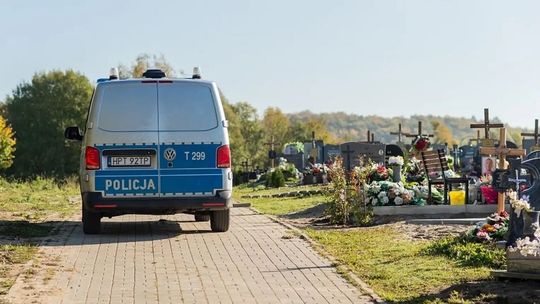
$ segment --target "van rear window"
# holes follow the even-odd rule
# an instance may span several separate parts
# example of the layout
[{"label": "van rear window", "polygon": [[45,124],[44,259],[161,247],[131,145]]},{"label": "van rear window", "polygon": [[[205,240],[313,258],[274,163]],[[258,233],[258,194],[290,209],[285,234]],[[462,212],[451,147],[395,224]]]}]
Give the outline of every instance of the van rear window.
[{"label": "van rear window", "polygon": [[191,83],[174,82],[170,84],[160,84],[158,92],[159,96],[159,126],[161,131],[201,131],[213,129],[218,126],[218,117],[211,88],[207,85]]},{"label": "van rear window", "polygon": [[96,97],[100,99],[99,122],[99,128],[109,131],[156,131],[158,126],[157,105],[157,93],[156,84],[149,84],[141,85],[140,82],[127,83],[106,85],[102,87],[101,93]]}]

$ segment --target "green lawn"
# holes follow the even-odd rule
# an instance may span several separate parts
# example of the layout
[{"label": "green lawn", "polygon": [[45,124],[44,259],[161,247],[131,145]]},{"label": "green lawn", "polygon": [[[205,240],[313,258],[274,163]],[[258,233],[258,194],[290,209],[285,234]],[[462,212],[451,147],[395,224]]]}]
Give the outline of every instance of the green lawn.
[{"label": "green lawn", "polygon": [[0,179],[0,212],[9,213],[15,218],[19,218],[29,220],[39,220],[49,216],[53,213],[62,217],[69,216],[80,211],[80,204],[76,202],[70,202],[70,198],[77,198],[80,194],[78,183],[74,180],[69,180],[60,184],[51,179],[38,178],[28,182],[11,182],[4,179]]},{"label": "green lawn", "polygon": [[315,195],[300,197],[285,197],[263,198],[242,198],[243,195],[263,195],[308,190],[317,190],[322,189],[322,187],[310,186],[309,187],[303,186],[292,187],[272,188],[267,189],[263,187],[255,188],[244,186],[235,187],[233,191],[233,196],[237,201],[244,202],[250,202],[254,208],[263,213],[279,216],[308,209],[310,208],[326,202],[326,198],[322,195]]},{"label": "green lawn", "polygon": [[307,229],[306,233],[323,246],[325,250],[348,267],[371,287],[380,297],[389,302],[417,302],[422,303],[433,297],[427,295],[434,291],[464,282],[489,279],[490,269],[483,267],[467,267],[461,266],[454,260],[441,256],[425,255],[421,251],[430,243],[406,240],[402,238],[399,233],[388,227],[373,227],[371,228],[358,228],[345,231],[341,230],[319,230]]}]

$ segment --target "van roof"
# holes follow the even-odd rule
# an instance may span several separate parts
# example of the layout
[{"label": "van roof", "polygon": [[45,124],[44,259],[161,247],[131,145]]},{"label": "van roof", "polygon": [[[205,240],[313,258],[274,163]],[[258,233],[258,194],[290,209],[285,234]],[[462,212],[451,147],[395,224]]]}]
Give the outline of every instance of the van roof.
[{"label": "van roof", "polygon": [[119,79],[115,79],[111,80],[108,78],[102,78],[97,80],[97,84],[106,84],[104,83],[112,84],[131,83],[139,81],[142,82],[170,82],[172,81],[177,82],[181,82],[205,84],[210,85],[214,84],[214,81],[198,79],[184,78],[173,78],[166,77],[162,78],[137,78]]}]

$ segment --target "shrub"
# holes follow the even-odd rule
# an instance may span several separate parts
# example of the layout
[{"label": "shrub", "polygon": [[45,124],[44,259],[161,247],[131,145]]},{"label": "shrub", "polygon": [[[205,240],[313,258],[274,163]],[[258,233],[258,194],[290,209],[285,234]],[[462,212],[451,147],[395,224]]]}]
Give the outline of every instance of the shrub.
[{"label": "shrub", "polygon": [[463,236],[457,237],[445,238],[435,241],[422,250],[423,254],[434,255],[439,255],[446,256],[459,262],[464,266],[470,266],[477,267],[484,266],[492,268],[499,269],[505,266],[505,252],[501,249],[496,248],[495,244],[471,242],[469,238]]},{"label": "shrub", "polygon": [[282,171],[280,169],[276,169],[276,170],[272,172],[267,174],[266,186],[269,187],[277,188],[285,186],[285,178]]}]

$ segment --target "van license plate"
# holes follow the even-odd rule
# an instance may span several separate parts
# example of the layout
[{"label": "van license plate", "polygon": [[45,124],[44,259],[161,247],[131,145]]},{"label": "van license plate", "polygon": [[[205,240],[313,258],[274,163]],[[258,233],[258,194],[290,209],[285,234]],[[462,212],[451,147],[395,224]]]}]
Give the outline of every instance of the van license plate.
[{"label": "van license plate", "polygon": [[111,167],[150,167],[151,165],[151,157],[149,156],[110,156],[108,159],[108,166]]}]

